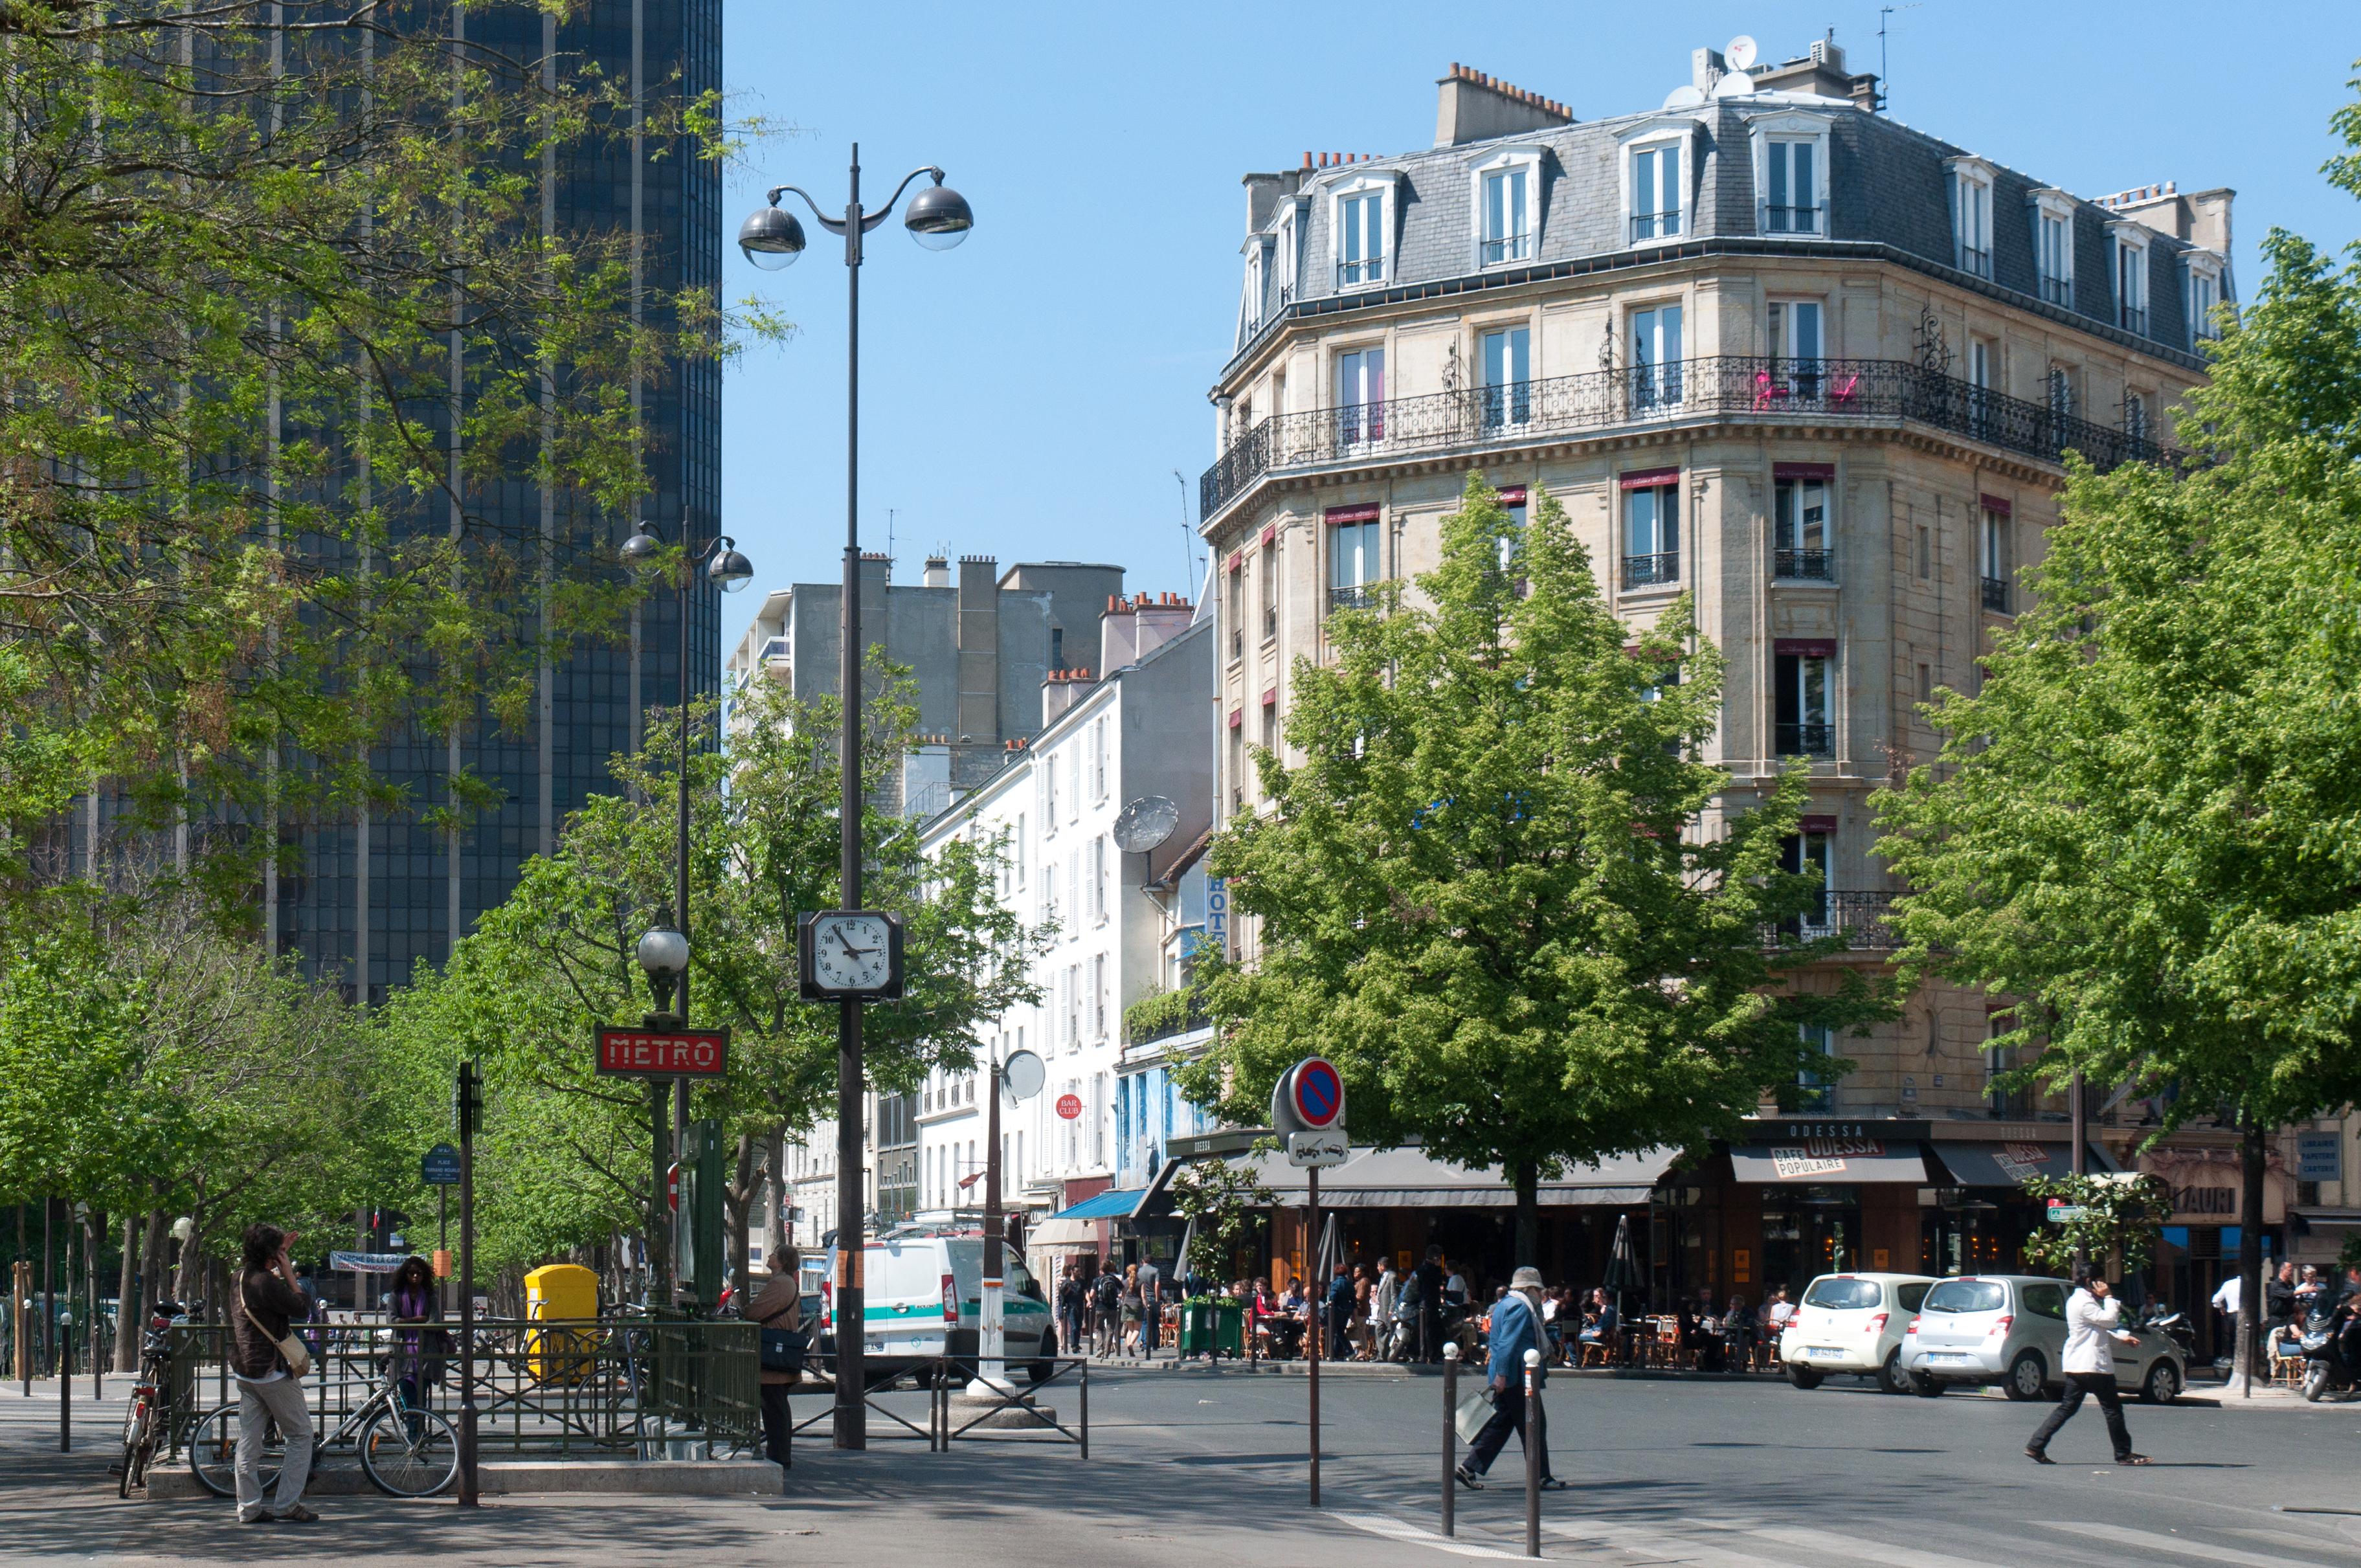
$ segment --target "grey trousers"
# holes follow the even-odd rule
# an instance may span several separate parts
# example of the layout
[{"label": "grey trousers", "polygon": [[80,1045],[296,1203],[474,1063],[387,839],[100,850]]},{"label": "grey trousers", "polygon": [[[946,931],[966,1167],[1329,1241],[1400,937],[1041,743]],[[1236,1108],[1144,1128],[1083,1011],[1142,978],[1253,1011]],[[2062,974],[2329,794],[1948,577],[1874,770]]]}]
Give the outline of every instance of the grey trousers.
[{"label": "grey trousers", "polygon": [[[236,1379],[239,1397],[239,1431],[236,1455],[236,1512],[243,1521],[291,1509],[300,1500],[307,1482],[313,1445],[313,1432],[301,1380],[285,1376],[262,1384]],[[267,1431],[274,1422],[284,1441],[284,1457],[276,1488],[267,1509],[263,1503],[260,1472]]]}]

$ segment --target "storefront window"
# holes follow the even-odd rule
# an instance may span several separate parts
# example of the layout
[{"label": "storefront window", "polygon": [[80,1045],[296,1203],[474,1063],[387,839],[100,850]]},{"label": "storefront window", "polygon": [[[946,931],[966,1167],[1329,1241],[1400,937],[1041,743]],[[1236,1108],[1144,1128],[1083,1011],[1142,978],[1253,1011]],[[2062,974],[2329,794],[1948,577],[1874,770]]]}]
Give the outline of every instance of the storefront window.
[{"label": "storefront window", "polygon": [[1859,1188],[1849,1186],[1771,1188],[1763,1189],[1763,1288],[1784,1283],[1796,1299],[1810,1280],[1819,1275],[1859,1270],[1867,1265],[1859,1251],[1862,1227]]}]

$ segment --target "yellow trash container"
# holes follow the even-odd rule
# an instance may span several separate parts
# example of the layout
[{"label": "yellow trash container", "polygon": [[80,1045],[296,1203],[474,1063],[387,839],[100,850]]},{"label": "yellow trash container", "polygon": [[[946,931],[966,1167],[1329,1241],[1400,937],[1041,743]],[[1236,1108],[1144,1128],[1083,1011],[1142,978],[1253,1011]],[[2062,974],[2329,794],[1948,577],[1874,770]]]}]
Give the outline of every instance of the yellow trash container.
[{"label": "yellow trash container", "polygon": [[[525,1275],[526,1318],[532,1321],[596,1322],[598,1313],[598,1275],[587,1266],[552,1263]],[[527,1332],[527,1373],[537,1382],[574,1382],[588,1376],[592,1368],[591,1349],[595,1337],[592,1332],[554,1329],[534,1329]]]}]

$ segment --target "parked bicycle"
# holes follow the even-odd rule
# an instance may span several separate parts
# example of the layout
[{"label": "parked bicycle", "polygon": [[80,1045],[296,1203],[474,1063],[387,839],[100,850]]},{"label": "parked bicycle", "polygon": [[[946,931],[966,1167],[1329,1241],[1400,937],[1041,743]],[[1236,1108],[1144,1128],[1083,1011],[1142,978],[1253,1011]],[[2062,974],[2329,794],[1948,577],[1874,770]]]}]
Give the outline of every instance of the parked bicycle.
[{"label": "parked bicycle", "polygon": [[147,1468],[159,1442],[170,1431],[171,1419],[170,1328],[186,1315],[181,1303],[161,1299],[155,1304],[142,1343],[141,1360],[126,1416],[121,1459],[118,1468],[118,1497],[128,1497],[133,1489],[145,1485]]},{"label": "parked bicycle", "polygon": [[[453,1485],[458,1469],[458,1446],[453,1427],[438,1411],[409,1404],[396,1377],[389,1371],[380,1375],[376,1390],[318,1443],[323,1450],[356,1441],[363,1472],[373,1486],[389,1496],[409,1498],[434,1496]],[[198,1423],[191,1440],[191,1464],[198,1482],[216,1497],[236,1497],[236,1451],[240,1431],[238,1406],[229,1403],[208,1413]],[[284,1459],[283,1439],[274,1425],[267,1435],[260,1467],[262,1490],[267,1494],[274,1487]],[[379,1331],[378,1338],[390,1338],[388,1331]]]}]

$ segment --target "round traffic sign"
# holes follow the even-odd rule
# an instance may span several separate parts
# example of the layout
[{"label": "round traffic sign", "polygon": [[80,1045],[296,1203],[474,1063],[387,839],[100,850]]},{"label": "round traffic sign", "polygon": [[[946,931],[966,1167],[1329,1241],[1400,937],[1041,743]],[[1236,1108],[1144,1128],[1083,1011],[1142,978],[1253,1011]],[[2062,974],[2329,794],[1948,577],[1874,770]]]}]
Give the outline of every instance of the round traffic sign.
[{"label": "round traffic sign", "polygon": [[1056,1102],[1055,1107],[1058,1115],[1062,1119],[1074,1120],[1082,1116],[1083,1106],[1080,1097],[1072,1093],[1067,1093],[1060,1096]]},{"label": "round traffic sign", "polygon": [[1344,1110],[1344,1090],[1338,1070],[1323,1058],[1310,1058],[1299,1064],[1290,1078],[1290,1093],[1295,1113],[1307,1130],[1324,1130],[1340,1124]]}]

